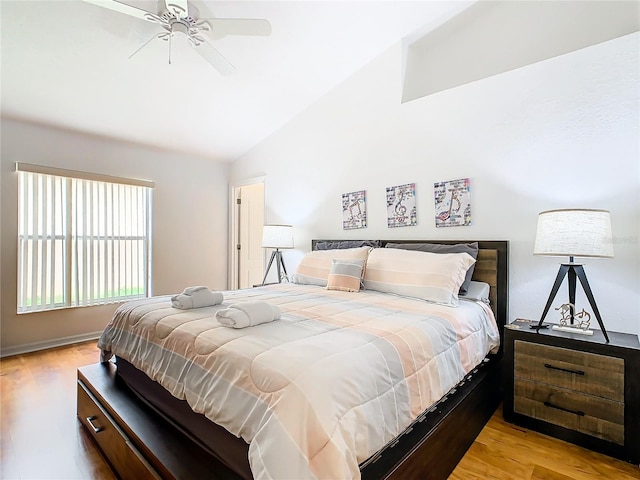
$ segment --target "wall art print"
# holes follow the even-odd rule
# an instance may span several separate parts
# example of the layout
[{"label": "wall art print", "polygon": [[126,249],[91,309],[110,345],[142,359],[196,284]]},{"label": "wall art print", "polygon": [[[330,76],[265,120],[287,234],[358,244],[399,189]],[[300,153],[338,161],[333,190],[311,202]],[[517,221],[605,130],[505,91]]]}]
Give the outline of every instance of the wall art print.
[{"label": "wall art print", "polygon": [[465,226],[471,225],[470,186],[470,182],[468,178],[434,183],[435,215],[435,221],[436,227]]},{"label": "wall art print", "polygon": [[414,183],[386,188],[387,214],[388,228],[402,227],[407,226],[414,226],[417,224],[416,205],[416,187],[415,183]]},{"label": "wall art print", "polygon": [[342,194],[343,227],[344,230],[367,228],[366,201],[366,190],[361,191],[353,192]]}]

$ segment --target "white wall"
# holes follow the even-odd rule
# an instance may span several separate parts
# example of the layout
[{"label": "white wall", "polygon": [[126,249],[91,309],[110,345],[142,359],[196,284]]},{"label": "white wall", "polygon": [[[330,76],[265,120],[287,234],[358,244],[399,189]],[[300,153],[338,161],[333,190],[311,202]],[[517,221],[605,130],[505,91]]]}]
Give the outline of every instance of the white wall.
[{"label": "white wall", "polygon": [[214,289],[225,289],[227,281],[227,255],[228,165],[214,162],[209,159],[152,149],[2,118],[1,169],[1,337],[2,355],[90,337],[103,329],[117,306],[89,307],[16,315],[17,225],[17,176],[14,172],[16,161],[154,181],[156,185],[153,195],[153,253],[152,292],[157,295],[179,292],[188,285],[202,284]]},{"label": "white wall", "polygon": [[[602,208],[611,210],[616,258],[586,261],[585,269],[608,331],[640,332],[640,258],[639,37],[637,33],[409,102],[401,105],[401,45],[387,51],[232,165],[231,180],[265,175],[267,222],[293,223],[297,250],[284,252],[288,269],[293,271],[312,238],[344,238],[505,239],[510,241],[510,317],[539,318],[558,269],[559,259],[532,256],[538,212],[547,209],[569,207]],[[472,227],[434,228],[433,182],[469,177],[471,179]],[[418,226],[390,230],[386,226],[385,187],[411,182],[417,183]],[[343,231],[341,224],[341,193],[367,189],[368,229]],[[578,287],[578,308],[588,307]]]}]

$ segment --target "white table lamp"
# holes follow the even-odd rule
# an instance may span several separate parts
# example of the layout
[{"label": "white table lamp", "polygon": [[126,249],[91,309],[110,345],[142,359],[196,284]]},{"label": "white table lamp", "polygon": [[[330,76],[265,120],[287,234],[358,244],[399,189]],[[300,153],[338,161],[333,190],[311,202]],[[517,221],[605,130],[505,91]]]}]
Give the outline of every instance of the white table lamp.
[{"label": "white table lamp", "polygon": [[271,266],[275,259],[277,270],[279,284],[282,280],[281,268],[286,277],[287,274],[280,249],[289,249],[294,247],[293,240],[293,227],[290,225],[264,225],[262,239],[262,247],[275,249],[272,253],[266,270],[263,279],[262,285],[264,285]]},{"label": "white table lamp", "polygon": [[534,251],[534,255],[557,256],[569,256],[569,263],[562,263],[541,317],[538,326],[540,328],[565,276],[568,276],[570,315],[570,327],[560,328],[578,333],[586,333],[583,329],[573,328],[576,284],[576,279],[579,279],[591,307],[607,342],[609,339],[590,287],[582,264],[574,263],[574,257],[613,258],[613,246],[610,213],[605,210],[583,209],[560,209],[544,211],[539,214]]}]

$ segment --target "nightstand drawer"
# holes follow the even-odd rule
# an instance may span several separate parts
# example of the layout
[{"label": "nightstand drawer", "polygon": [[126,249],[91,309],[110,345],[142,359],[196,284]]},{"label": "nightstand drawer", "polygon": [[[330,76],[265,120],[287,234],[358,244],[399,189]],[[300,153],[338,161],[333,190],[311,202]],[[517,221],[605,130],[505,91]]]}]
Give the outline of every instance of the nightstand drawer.
[{"label": "nightstand drawer", "polygon": [[619,358],[522,341],[516,339],[514,347],[515,376],[532,381],[540,382],[619,402],[624,402],[624,360]]},{"label": "nightstand drawer", "polygon": [[521,414],[603,439],[620,445],[624,445],[624,404],[599,397],[580,393],[572,390],[564,389],[542,383],[516,378],[514,384],[514,411]]}]

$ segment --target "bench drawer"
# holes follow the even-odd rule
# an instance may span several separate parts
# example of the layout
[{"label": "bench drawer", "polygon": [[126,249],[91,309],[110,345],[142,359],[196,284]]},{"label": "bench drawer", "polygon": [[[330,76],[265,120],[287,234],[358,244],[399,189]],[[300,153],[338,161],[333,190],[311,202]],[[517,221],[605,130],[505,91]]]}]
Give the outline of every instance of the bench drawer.
[{"label": "bench drawer", "polygon": [[115,471],[120,472],[124,480],[159,480],[159,476],[131,442],[106,411],[102,408],[89,390],[79,380],[77,399],[77,414],[80,421],[85,426],[113,467]]}]

